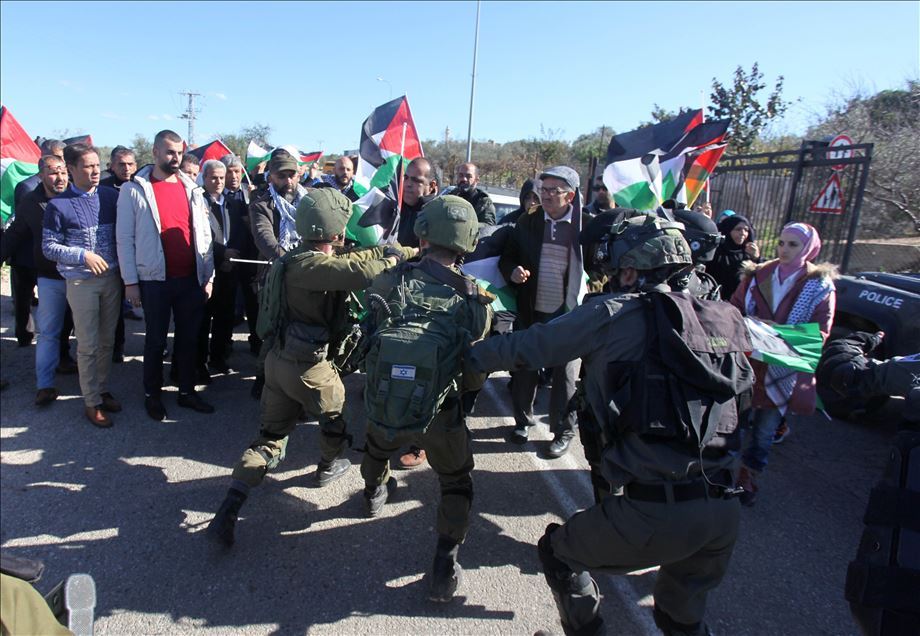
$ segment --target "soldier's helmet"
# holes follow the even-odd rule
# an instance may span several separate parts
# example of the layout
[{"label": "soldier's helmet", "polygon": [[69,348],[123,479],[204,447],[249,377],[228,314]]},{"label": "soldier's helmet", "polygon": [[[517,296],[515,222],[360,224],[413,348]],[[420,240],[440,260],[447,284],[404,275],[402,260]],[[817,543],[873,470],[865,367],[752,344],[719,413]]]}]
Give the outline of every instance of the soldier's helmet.
[{"label": "soldier's helmet", "polygon": [[345,227],[351,215],[351,203],[346,197],[336,190],[331,188],[315,189],[303,196],[297,207],[295,227],[298,233],[304,241],[325,243],[332,242],[333,237],[343,235]]},{"label": "soldier's helmet", "polygon": [[699,263],[706,263],[712,260],[718,247],[724,238],[715,223],[708,217],[700,212],[687,209],[678,209],[673,212],[675,219],[685,225],[684,236],[691,249],[694,262]]},{"label": "soldier's helmet", "polygon": [[665,266],[693,264],[691,250],[682,234],[684,228],[683,224],[662,218],[653,213],[631,217],[611,227],[606,239],[599,244],[596,261],[603,264],[615,271],[629,266],[641,271],[654,270]]},{"label": "soldier's helmet", "polygon": [[414,223],[414,232],[419,239],[423,239],[434,245],[449,249],[460,254],[470,253],[476,248],[479,232],[479,223],[474,209],[470,203],[460,197],[452,195],[445,195],[432,200],[423,207]]}]

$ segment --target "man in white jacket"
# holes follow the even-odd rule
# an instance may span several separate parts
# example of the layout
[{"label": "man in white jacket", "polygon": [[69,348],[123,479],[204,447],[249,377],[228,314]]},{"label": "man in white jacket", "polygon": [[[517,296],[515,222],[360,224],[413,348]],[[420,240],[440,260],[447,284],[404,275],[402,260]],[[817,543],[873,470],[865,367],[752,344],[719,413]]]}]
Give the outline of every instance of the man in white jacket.
[{"label": "man in white jacket", "polygon": [[143,306],[146,325],[143,371],[146,409],[151,418],[161,422],[167,416],[161,397],[163,378],[163,356],[171,315],[176,323],[172,363],[178,367],[179,405],[203,413],[212,413],[215,409],[195,392],[195,361],[198,333],[214,277],[212,240],[208,217],[208,207],[201,188],[178,169],[185,149],[181,137],[171,130],[163,130],[156,135],[153,148],[154,164],[143,168],[135,175],[134,180],[123,185],[119,194],[116,232],[117,248],[127,300],[134,307]]}]

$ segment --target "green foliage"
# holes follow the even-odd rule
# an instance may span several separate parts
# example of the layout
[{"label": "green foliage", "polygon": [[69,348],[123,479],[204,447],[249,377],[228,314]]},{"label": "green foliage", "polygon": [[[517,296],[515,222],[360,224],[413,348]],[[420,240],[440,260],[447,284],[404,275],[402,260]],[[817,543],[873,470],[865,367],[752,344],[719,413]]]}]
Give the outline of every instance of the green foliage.
[{"label": "green foliage", "polygon": [[256,123],[241,127],[238,133],[234,133],[220,134],[219,136],[222,142],[230,148],[233,153],[244,159],[250,141],[254,141],[259,145],[264,148],[270,149],[274,146],[269,139],[272,132],[272,126],[265,124]]},{"label": "green foliage", "polygon": [[606,157],[607,150],[610,140],[616,133],[611,127],[605,125],[598,128],[593,132],[580,135],[571,143],[571,152],[574,158],[580,163],[589,163],[592,158],[597,158],[601,160]]},{"label": "green foliage", "polygon": [[711,117],[715,119],[731,118],[732,122],[728,133],[730,153],[744,153],[749,151],[772,120],[782,116],[790,104],[782,98],[784,76],[779,76],[769,95],[760,95],[768,86],[763,80],[763,74],[755,62],[748,73],[739,65],[735,70],[732,84],[727,87],[713,77],[712,83],[711,104],[708,108]]},{"label": "green foliage", "polygon": [[129,146],[134,150],[138,168],[154,162],[152,151],[154,141],[137,132]]}]

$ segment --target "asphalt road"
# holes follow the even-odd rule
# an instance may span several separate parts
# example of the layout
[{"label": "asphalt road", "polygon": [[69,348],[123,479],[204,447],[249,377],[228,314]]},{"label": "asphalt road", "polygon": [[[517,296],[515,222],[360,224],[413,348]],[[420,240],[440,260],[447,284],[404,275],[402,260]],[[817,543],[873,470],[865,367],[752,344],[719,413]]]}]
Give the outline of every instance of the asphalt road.
[{"label": "asphalt road", "polygon": [[[309,486],[318,456],[316,423],[302,422],[292,436],[285,462],[250,496],[238,525],[236,545],[228,554],[212,548],[202,533],[224,496],[231,467],[258,429],[258,404],[248,396],[254,366],[240,326],[231,365],[241,372],[215,378],[203,395],[218,408],[210,417],[176,407],[174,386],[165,393],[168,421],[155,423],[144,414],[141,381],[142,322],[128,322],[127,361],[114,367],[110,388],[126,407],[110,430],[95,429],[83,418],[77,376],[58,376],[59,401],[42,410],[34,406],[34,348],[16,347],[8,283],[3,281],[0,339],[2,377],[11,383],[0,399],[0,447],[2,451],[0,543],[5,551],[45,561],[47,574],[37,586],[44,593],[69,573],[90,572],[97,583],[97,634],[532,634],[541,628],[562,634],[552,598],[540,572],[534,545],[548,523],[561,520],[592,502],[582,449],[576,444],[568,456],[554,461],[539,457],[551,437],[544,425],[524,449],[503,441],[511,425],[509,397],[502,374],[491,378],[469,422],[474,438],[476,494],[469,536],[459,555],[466,577],[457,599],[445,606],[427,602],[423,577],[430,567],[436,540],[434,529],[437,480],[429,468],[397,473],[399,488],[379,519],[364,520],[358,469],[322,491]],[[792,421],[793,435],[773,452],[757,506],[743,510],[741,532],[726,580],[710,597],[708,622],[716,634],[857,634],[842,593],[847,563],[855,553],[868,491],[881,472],[893,423],[853,424],[816,417]],[[601,576],[602,610],[611,634],[657,634],[650,616],[655,569],[617,578]],[[363,444],[362,376],[347,377],[347,409],[358,448]],[[545,409],[549,395],[542,388],[537,407]]]}]

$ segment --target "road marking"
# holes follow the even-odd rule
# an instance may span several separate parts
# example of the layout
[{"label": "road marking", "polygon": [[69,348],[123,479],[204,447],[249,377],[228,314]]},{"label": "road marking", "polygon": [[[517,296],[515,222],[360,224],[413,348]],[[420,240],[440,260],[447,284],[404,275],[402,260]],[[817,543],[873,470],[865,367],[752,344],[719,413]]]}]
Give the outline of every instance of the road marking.
[{"label": "road marking", "polygon": [[[558,468],[561,463],[566,468],[577,472],[576,478],[579,488],[581,497],[593,502],[593,494],[587,469],[581,466],[568,454],[551,462],[538,457],[534,451],[524,451],[535,466],[566,514],[566,519],[582,509],[576,502],[575,498],[568,492],[552,468]],[[654,636],[659,632],[650,613],[641,609],[647,602],[646,598],[640,596],[627,577],[608,575],[602,575],[610,584],[620,597],[628,611],[631,619],[648,636]],[[494,381],[487,380],[482,390],[496,403],[506,404],[496,391]],[[482,418],[514,425],[513,417],[490,416]]]},{"label": "road marking", "polygon": [[104,529],[94,530],[82,532],[62,537],[54,535],[46,534],[29,537],[22,537],[11,539],[0,546],[4,548],[23,547],[31,547],[51,545],[59,545],[69,543],[95,541],[105,540],[115,538],[119,536],[119,528],[106,528]]}]

